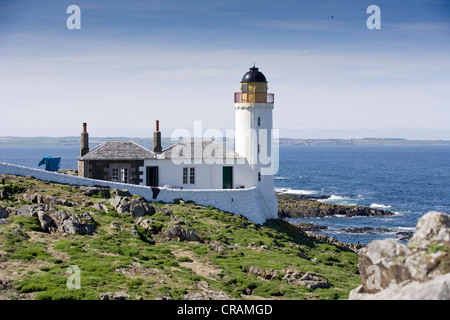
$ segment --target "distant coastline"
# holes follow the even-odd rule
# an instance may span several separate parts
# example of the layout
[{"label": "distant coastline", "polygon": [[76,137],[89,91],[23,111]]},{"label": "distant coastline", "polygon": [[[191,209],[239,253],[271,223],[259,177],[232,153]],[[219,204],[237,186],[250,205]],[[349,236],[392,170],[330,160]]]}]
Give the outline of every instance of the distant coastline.
[{"label": "distant coastline", "polygon": [[[372,138],[350,139],[312,139],[290,138],[279,138],[279,145],[398,145],[450,145],[450,140],[413,140],[398,138]],[[75,136],[63,137],[20,137],[6,136],[4,137],[0,137],[0,146],[40,145],[63,145],[67,146],[80,144],[80,138]],[[142,145],[153,145],[153,138],[151,137],[146,138],[136,137],[90,137],[90,144],[95,145],[110,140],[131,140]],[[162,137],[162,145],[169,145],[173,143],[170,137]]]}]

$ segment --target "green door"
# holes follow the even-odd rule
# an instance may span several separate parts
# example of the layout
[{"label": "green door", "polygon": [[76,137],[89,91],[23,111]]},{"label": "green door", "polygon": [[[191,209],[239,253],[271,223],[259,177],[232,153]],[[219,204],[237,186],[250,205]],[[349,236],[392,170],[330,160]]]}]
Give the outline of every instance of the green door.
[{"label": "green door", "polygon": [[223,167],[223,189],[232,189],[233,187],[233,167],[228,166],[224,166],[226,167]]}]

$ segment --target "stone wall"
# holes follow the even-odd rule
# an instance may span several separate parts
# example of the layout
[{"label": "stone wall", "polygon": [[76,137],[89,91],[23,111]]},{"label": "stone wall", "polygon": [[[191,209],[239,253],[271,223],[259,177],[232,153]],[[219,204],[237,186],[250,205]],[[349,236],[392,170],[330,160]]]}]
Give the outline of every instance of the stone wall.
[{"label": "stone wall", "polygon": [[[277,218],[267,212],[267,206],[259,191],[256,187],[244,189],[195,189],[197,190],[163,188],[159,189],[145,186],[128,184],[73,176],[38,169],[3,163],[0,162],[0,174],[10,174],[22,176],[30,176],[41,180],[54,182],[64,184],[90,186],[106,186],[116,189],[125,189],[134,194],[140,195],[150,201],[158,201],[171,202],[175,199],[191,200],[198,204],[206,206],[213,206],[219,209],[233,213],[242,215],[255,223],[262,224],[268,219]],[[154,196],[155,190],[158,194]]]}]

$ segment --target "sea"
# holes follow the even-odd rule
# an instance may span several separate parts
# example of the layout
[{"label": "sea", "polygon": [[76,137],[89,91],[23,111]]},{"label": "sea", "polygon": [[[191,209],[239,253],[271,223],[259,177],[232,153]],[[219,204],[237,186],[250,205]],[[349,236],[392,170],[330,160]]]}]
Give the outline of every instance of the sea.
[{"label": "sea", "polygon": [[[288,219],[291,223],[306,222],[328,227],[316,232],[346,243],[355,243],[366,244],[373,240],[392,238],[407,242],[399,232],[409,231],[414,232],[418,219],[426,213],[433,210],[450,214],[450,146],[417,145],[282,145],[279,148],[279,169],[275,177],[275,191],[284,193],[299,194],[315,196],[325,195],[329,198],[320,201],[340,204],[372,207],[393,212],[394,216],[368,217],[334,217],[307,219]],[[43,156],[62,157],[60,169],[76,169],[79,152],[79,145],[34,145],[0,146],[0,161],[36,168]],[[359,233],[347,232],[349,228],[366,228],[367,232]]]}]

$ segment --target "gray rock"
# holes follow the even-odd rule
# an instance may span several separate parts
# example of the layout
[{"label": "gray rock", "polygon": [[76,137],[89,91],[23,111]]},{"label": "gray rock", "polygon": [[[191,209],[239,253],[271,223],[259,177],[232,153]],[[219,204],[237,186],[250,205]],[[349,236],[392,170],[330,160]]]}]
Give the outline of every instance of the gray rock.
[{"label": "gray rock", "polygon": [[200,281],[197,285],[197,289],[201,291],[199,292],[195,292],[189,293],[183,296],[184,301],[185,300],[233,300],[233,298],[226,293],[222,291],[215,291],[210,289],[208,283],[204,281]]},{"label": "gray rock", "polygon": [[123,189],[112,189],[110,192],[111,195],[115,196],[128,197],[132,197],[133,195],[127,190]]},{"label": "gray rock", "polygon": [[322,288],[329,288],[330,286],[329,282],[328,281],[325,277],[312,272],[308,272],[300,278],[300,279],[295,283],[300,286],[305,286],[311,289]]},{"label": "gray rock", "polygon": [[100,296],[100,300],[111,300],[112,296],[112,293],[110,292],[106,292],[108,293],[101,293]]},{"label": "gray rock", "polygon": [[201,242],[201,238],[196,235],[195,231],[189,229],[185,230],[180,226],[173,226],[163,233],[163,237],[164,236],[170,240],[181,241],[194,241]]},{"label": "gray rock", "polygon": [[432,280],[423,283],[416,281],[406,281],[397,285],[388,288],[376,294],[370,294],[364,293],[362,286],[360,286],[350,292],[349,299],[354,300],[450,300],[450,273],[437,277]]},{"label": "gray rock", "polygon": [[18,228],[15,228],[11,230],[11,232],[16,238],[23,239],[29,239],[30,237],[27,233],[23,231]]},{"label": "gray rock", "polygon": [[[16,215],[24,217],[30,217],[34,215],[35,215],[35,206],[31,205],[26,205],[22,206],[16,210]],[[37,212],[36,213],[37,215]]]},{"label": "gray rock", "polygon": [[96,187],[82,186],[81,188],[80,186],[80,191],[83,195],[91,197],[92,196],[96,195],[106,199],[110,198],[110,189],[106,187]]},{"label": "gray rock", "polygon": [[[370,293],[375,293],[390,286],[392,279],[396,279],[396,281],[401,282],[410,279],[410,272],[405,272],[404,263],[407,255],[413,253],[407,247],[407,246],[393,239],[386,239],[384,240],[376,240],[371,242],[365,247],[360,250],[358,267],[361,275],[362,282],[365,292]],[[379,279],[377,278],[378,285],[374,287],[372,284],[373,275],[374,271],[379,272]]]},{"label": "gray rock", "polygon": [[40,193],[36,192],[32,193],[27,192],[22,195],[24,196],[22,196],[25,201],[32,203],[41,203],[41,197]]},{"label": "gray rock", "polygon": [[7,211],[0,206],[0,219],[4,219],[8,217],[9,215]]},{"label": "gray rock", "polygon": [[392,239],[373,241],[359,251],[359,262],[358,266],[361,277],[361,285],[352,291],[349,298],[353,299],[449,299],[450,280],[448,271],[450,266],[449,237],[449,215],[436,212],[429,212],[420,219],[417,225],[415,233],[410,241],[411,248]]},{"label": "gray rock", "polygon": [[410,240],[408,244],[409,247],[415,247],[421,249],[425,249],[434,243],[438,243],[446,246],[450,246],[450,215],[434,211],[430,211],[419,219],[416,227],[416,231]]},{"label": "gray rock", "polygon": [[52,216],[45,212],[41,211],[38,213],[38,217],[42,230],[48,232],[52,233],[71,234],[91,234],[95,230],[95,226],[93,218],[88,213],[78,214],[70,214],[65,211],[58,211]]},{"label": "gray rock", "polygon": [[104,201],[99,201],[99,202],[93,205],[93,208],[97,210],[102,211],[106,213],[110,212],[109,211],[108,207],[104,204]]},{"label": "gray rock", "polygon": [[112,297],[115,300],[125,300],[131,296],[126,292],[122,291],[117,291],[119,292],[115,292]]},{"label": "gray rock", "polygon": [[139,236],[139,233],[135,225],[133,225],[131,229],[131,235],[138,236]]},{"label": "gray rock", "polygon": [[146,215],[153,215],[155,212],[155,208],[144,200],[143,199],[141,200],[133,199],[130,204],[130,210],[131,212],[133,217],[142,217]]},{"label": "gray rock", "polygon": [[109,202],[115,209],[117,213],[123,214],[124,213],[130,213],[130,206],[131,202],[129,198],[128,197],[116,196],[115,197],[110,199]]},{"label": "gray rock", "polygon": [[50,228],[55,228],[57,227],[54,220],[51,217],[51,216],[44,211],[42,210],[41,209],[38,213],[38,218],[41,228],[44,232],[49,232]]}]

